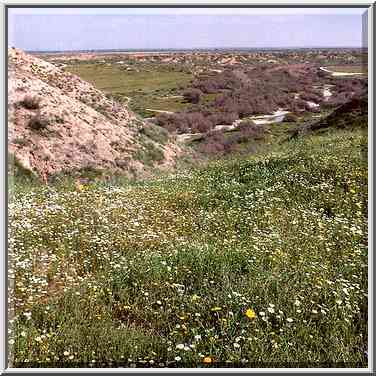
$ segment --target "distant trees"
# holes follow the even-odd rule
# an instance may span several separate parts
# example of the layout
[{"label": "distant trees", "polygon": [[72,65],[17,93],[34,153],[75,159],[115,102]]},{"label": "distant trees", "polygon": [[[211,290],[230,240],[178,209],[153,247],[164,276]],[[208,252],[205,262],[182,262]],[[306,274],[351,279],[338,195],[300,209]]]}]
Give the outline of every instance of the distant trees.
[{"label": "distant trees", "polygon": [[157,125],[163,127],[171,132],[184,133],[203,133],[209,131],[213,126],[210,120],[201,113],[199,112],[182,112],[175,114],[168,114],[162,113],[157,115],[156,121]]},{"label": "distant trees", "polygon": [[199,152],[200,152],[207,155],[220,155],[224,153],[225,151],[226,145],[225,147],[226,140],[224,134],[221,132],[210,132],[206,137],[204,142],[200,144],[199,149],[198,147]]},{"label": "distant trees", "polygon": [[206,134],[203,142],[199,146],[199,151],[207,155],[224,155],[234,151],[239,150],[240,144],[246,147],[247,151],[252,145],[254,140],[256,140],[264,138],[265,132],[265,126],[259,126],[250,121],[241,123],[243,124],[238,128],[239,132],[225,136],[224,131],[213,131]]},{"label": "distant trees", "polygon": [[326,106],[330,106],[328,107],[334,106],[338,106],[350,100],[352,96],[353,95],[349,92],[344,91],[336,94],[329,98],[330,99],[326,102]]},{"label": "distant trees", "polygon": [[319,93],[313,92],[305,92],[301,94],[300,98],[304,100],[309,101],[316,103],[320,103],[323,99],[323,96],[318,94]]},{"label": "distant trees", "polygon": [[188,130],[183,123],[179,119],[181,115],[179,114],[173,114],[159,113],[156,117],[156,124],[164,128],[170,132],[184,133],[188,133]]},{"label": "distant trees", "polygon": [[208,115],[208,119],[213,126],[220,125],[231,125],[238,117],[237,113],[235,111],[231,112],[220,112],[218,111]]},{"label": "distant trees", "polygon": [[212,75],[203,76],[199,76],[194,82],[193,80],[192,87],[200,89],[203,93],[208,94],[216,93],[221,90],[233,90],[237,88],[241,87],[242,83],[231,70],[226,70],[226,71]]},{"label": "distant trees", "polygon": [[198,112],[193,112],[195,113],[189,113],[184,115],[183,119],[187,124],[192,134],[193,133],[204,133],[209,131],[212,127],[212,125],[210,121],[202,114]]},{"label": "distant trees", "polygon": [[[303,64],[286,66],[271,65],[261,65],[247,69],[229,69],[215,73],[210,72],[202,73],[193,80],[191,87],[184,90],[183,95],[186,101],[192,104],[189,109],[173,114],[159,114],[156,119],[157,124],[170,131],[181,133],[205,133],[211,131],[218,125],[229,125],[238,119],[243,119],[253,115],[270,114],[282,108],[294,113],[285,117],[286,121],[296,121],[296,114],[300,115],[303,111],[318,112],[319,108],[307,102],[314,102],[322,107],[327,106],[332,107],[343,103],[354,96],[358,96],[366,90],[367,84],[366,80],[356,79],[341,79],[319,74],[318,68]],[[324,98],[322,91],[323,84],[333,84],[332,97]],[[213,144],[223,143],[218,141],[220,136],[216,135],[206,147],[214,150],[220,147]],[[212,101],[202,101],[203,94],[216,94]],[[243,132],[249,132],[251,128],[247,128]]]}]

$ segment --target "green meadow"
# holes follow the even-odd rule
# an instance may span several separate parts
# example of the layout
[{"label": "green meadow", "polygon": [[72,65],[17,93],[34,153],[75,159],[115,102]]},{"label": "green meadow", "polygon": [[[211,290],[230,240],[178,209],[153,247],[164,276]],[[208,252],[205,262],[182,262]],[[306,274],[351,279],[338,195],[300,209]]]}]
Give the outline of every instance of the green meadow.
[{"label": "green meadow", "polygon": [[[94,63],[81,63],[70,65],[66,68],[69,72],[79,75],[83,79],[93,84],[100,90],[114,97],[119,100],[128,103],[130,108],[144,117],[149,117],[154,114],[150,111],[146,111],[146,109],[153,109],[163,111],[179,111],[188,105],[178,96],[177,89],[188,85],[192,78],[192,74],[171,69],[155,64],[151,67],[147,65],[138,64],[136,69],[129,66],[132,71],[128,71],[122,65],[111,63],[102,64]],[[128,102],[129,96],[132,99]]]},{"label": "green meadow", "polygon": [[[11,181],[9,212],[9,272],[11,280],[10,315],[11,360],[16,367],[368,367],[367,240],[367,136],[362,131],[343,131],[308,136],[273,145],[252,155],[211,162],[198,168],[187,168],[173,175],[159,176],[147,181],[129,181],[119,178],[107,182],[93,181],[76,190],[73,179],[66,178],[47,187],[19,176]],[[81,64],[80,75],[105,90],[117,90],[126,95],[136,90],[138,80],[151,91],[163,86],[166,90],[189,76],[179,73],[165,81],[162,75],[147,79],[142,75],[114,74],[112,69],[97,70]]]}]

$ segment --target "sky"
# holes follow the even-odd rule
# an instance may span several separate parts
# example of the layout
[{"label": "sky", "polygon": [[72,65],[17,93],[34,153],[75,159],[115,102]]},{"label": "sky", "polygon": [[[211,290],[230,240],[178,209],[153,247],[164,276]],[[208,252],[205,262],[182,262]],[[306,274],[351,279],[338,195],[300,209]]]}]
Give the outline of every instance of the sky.
[{"label": "sky", "polygon": [[191,9],[183,8],[85,8],[10,8],[9,12],[8,33],[8,45],[30,51],[52,51],[99,49],[160,49],[241,47],[256,48],[310,47],[364,47],[362,28],[365,18],[366,8],[232,8]]}]

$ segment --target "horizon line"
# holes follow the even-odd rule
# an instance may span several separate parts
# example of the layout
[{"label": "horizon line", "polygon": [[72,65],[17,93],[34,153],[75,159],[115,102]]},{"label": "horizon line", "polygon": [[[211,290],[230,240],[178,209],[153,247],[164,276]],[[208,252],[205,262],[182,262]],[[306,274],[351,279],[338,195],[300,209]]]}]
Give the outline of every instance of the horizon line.
[{"label": "horizon line", "polygon": [[[133,51],[137,52],[150,51],[179,51],[208,50],[264,50],[269,49],[267,50],[275,49],[273,50],[286,49],[368,49],[368,46],[353,46],[345,45],[343,46],[276,46],[254,47],[247,47],[243,46],[239,47],[230,47],[226,46],[216,47],[182,47],[148,48],[97,48],[75,49],[64,49],[60,50],[52,49],[23,49],[24,51],[29,53],[34,52],[120,52]],[[20,48],[15,46],[10,46],[7,48]]]}]

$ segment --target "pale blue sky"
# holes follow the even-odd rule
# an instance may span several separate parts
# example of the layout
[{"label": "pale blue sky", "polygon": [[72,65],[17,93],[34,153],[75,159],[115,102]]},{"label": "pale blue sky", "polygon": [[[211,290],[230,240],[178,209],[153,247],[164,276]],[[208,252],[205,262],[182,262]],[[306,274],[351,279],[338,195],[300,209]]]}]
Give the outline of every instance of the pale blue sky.
[{"label": "pale blue sky", "polygon": [[143,8],[101,9],[89,8],[85,9],[63,8],[14,8],[9,10],[9,45],[28,50],[69,50],[92,49],[145,49],[170,48],[261,47],[362,47],[362,16],[367,9],[353,8],[339,8],[335,9],[323,8],[297,8],[279,9],[275,8],[211,9],[163,9]]}]

